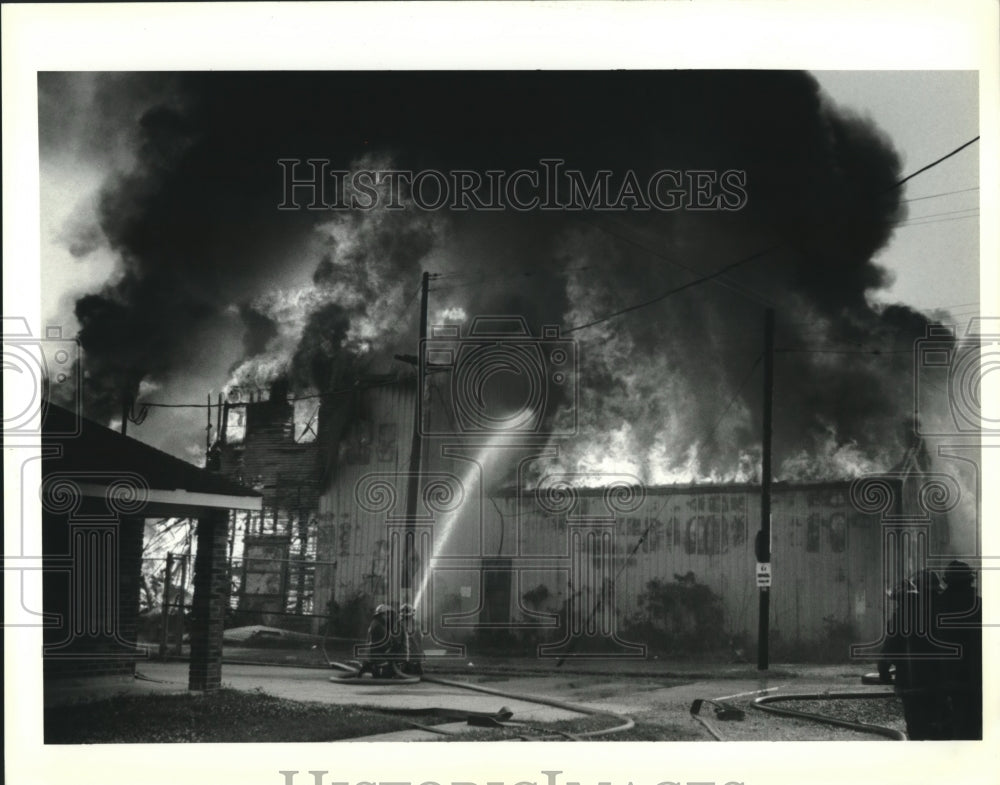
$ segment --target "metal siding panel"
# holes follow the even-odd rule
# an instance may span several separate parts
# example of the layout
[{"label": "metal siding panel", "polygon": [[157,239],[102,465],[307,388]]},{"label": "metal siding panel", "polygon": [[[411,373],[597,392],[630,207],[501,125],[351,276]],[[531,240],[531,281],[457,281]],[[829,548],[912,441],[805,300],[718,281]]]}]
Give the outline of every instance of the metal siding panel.
[{"label": "metal siding panel", "polygon": [[[338,460],[328,485],[321,495],[320,508],[324,511],[322,553],[318,557],[338,564],[326,572],[323,589],[341,603],[358,593],[372,594],[372,589],[378,589],[379,577],[385,577],[386,559],[380,542],[386,539],[385,515],[362,509],[355,498],[355,488],[361,479],[374,472],[403,475],[409,469],[409,440],[413,426],[413,386],[404,382],[371,388],[365,393],[370,412],[373,434],[380,434],[379,425],[396,425],[396,448],[390,460],[379,460],[378,444],[371,451],[368,463],[350,463]],[[405,502],[405,487],[396,489]],[[348,437],[353,426],[348,424]]]},{"label": "metal siding panel", "polygon": [[[639,509],[615,518],[616,554],[612,570],[618,579],[616,603],[622,620],[639,611],[638,600],[651,579],[669,582],[689,572],[722,597],[727,631],[755,636],[757,617],[753,540],[759,525],[759,493],[752,489],[720,487],[716,489],[651,488]],[[798,488],[776,488],[773,527],[774,588],[772,594],[772,625],[785,635],[810,641],[823,633],[823,617],[863,618],[865,630],[877,633],[879,620],[871,620],[882,609],[868,600],[868,612],[859,616],[856,606],[859,587],[869,599],[878,586],[880,535],[877,526],[858,525],[847,500],[837,504],[822,500],[824,492],[846,496],[847,483],[834,483],[809,490]],[[398,422],[396,460],[389,465],[340,465],[320,501],[324,524],[320,542],[320,560],[336,561],[338,566],[319,570],[316,590],[334,588],[338,601],[366,588],[366,574],[377,573],[379,539],[384,539],[385,517],[359,510],[354,497],[354,484],[372,470],[404,473],[408,470],[408,437],[412,427],[413,389],[389,386],[369,391],[374,423]],[[540,608],[558,611],[569,590],[565,571],[573,561],[568,549],[569,531],[564,520],[541,509],[532,493],[518,498],[510,494],[496,499],[503,516],[503,548],[498,552],[501,517],[487,500],[482,516],[465,514],[457,523],[444,552],[478,554],[481,546],[488,554],[550,556],[524,572],[520,595],[544,583],[550,591]],[[835,513],[847,516],[845,549],[839,555],[830,551],[828,534],[821,536],[819,552],[806,552],[805,531],[810,513],[827,520]],[[444,573],[434,581],[439,590],[456,595],[468,576]],[[459,462],[436,457],[424,464],[432,471],[454,471]],[[593,493],[583,495],[583,508],[594,512],[602,503]],[[652,517],[659,521],[643,544],[638,543]],[[337,551],[349,525],[348,553]],[[628,564],[629,554],[639,545]]]}]

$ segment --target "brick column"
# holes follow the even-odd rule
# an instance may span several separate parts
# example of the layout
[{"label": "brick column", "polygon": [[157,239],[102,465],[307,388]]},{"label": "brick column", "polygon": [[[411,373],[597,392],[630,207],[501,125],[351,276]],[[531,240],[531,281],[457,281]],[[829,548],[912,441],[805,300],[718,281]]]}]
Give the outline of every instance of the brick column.
[{"label": "brick column", "polygon": [[229,599],[229,583],[227,569],[228,510],[214,510],[199,518],[197,528],[197,551],[194,568],[194,592],[190,634],[191,644],[189,674],[189,690],[213,690],[221,687],[221,669],[224,611]]},{"label": "brick column", "polygon": [[[118,636],[121,641],[127,642],[130,647],[134,647],[137,640],[137,626],[140,603],[142,558],[145,522],[143,518],[121,517],[118,540],[120,580],[119,581],[119,613]],[[136,665],[133,661],[130,669],[133,673]]]}]

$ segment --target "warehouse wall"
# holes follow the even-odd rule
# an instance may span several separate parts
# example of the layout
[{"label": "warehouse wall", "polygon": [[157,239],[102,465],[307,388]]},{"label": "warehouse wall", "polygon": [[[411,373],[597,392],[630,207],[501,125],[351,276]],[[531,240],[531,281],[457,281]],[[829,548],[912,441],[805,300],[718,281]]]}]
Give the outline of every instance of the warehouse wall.
[{"label": "warehouse wall", "polygon": [[[318,531],[316,589],[317,608],[332,600],[342,604],[359,594],[379,598],[385,598],[389,576],[389,541],[386,519],[391,514],[402,514],[405,506],[405,474],[408,470],[413,426],[413,380],[371,388],[364,397],[365,406],[358,409],[345,429],[330,463],[327,484],[318,501]],[[383,499],[382,492],[394,494],[393,500]]]},{"label": "warehouse wall", "polygon": [[[618,625],[641,612],[640,600],[650,581],[694,580],[721,597],[727,634],[756,637],[757,607],[753,537],[759,527],[759,488],[748,486],[653,487],[616,509],[601,487],[574,490],[571,506],[554,510],[542,495],[490,489],[489,463],[469,447],[430,443],[422,482],[453,487],[452,498],[466,497],[462,503],[430,511],[420,500],[431,542],[418,546],[430,586],[421,594],[435,635],[445,641],[465,642],[476,629],[536,630],[558,639],[559,613],[574,595],[582,606],[592,607],[610,580],[615,596],[605,603],[614,620],[597,618],[594,624]],[[848,482],[776,487],[773,506],[773,549],[772,631],[783,640],[804,643],[820,641],[833,628],[851,626],[864,641],[877,638],[882,623],[881,528],[877,516],[861,514],[850,505]],[[373,603],[385,600],[392,570],[389,532],[405,512],[410,396],[388,387],[375,393],[364,430],[375,434],[384,426],[394,426],[396,437],[363,461],[345,461],[320,498],[319,562],[317,589],[342,603],[360,595]]]},{"label": "warehouse wall", "polygon": [[[315,567],[315,613],[322,614],[330,601],[363,609],[381,602],[420,599],[424,625],[441,641],[467,642],[486,629],[552,642],[576,623],[617,633],[648,611],[643,604],[651,582],[705,587],[721,602],[723,631],[731,637],[756,638],[758,597],[753,541],[760,524],[760,488],[752,485],[653,487],[636,494],[637,478],[622,475],[550,476],[554,447],[544,444],[510,446],[485,435],[444,434],[451,420],[442,396],[426,396],[423,415],[438,426],[423,442],[417,517],[415,595],[407,595],[401,567],[402,552],[392,541],[406,531],[406,504],[414,412],[414,378],[372,379],[353,393],[324,405],[320,434],[307,460],[275,430],[248,429],[244,458],[239,468],[252,471],[252,466],[319,465]],[[878,640],[884,624],[883,528],[877,512],[861,512],[850,502],[850,481],[795,485],[775,484],[772,508],[772,555],[771,628],[774,641],[815,646],[848,635],[858,643]],[[931,534],[947,533],[947,517],[932,519]],[[573,618],[573,613],[598,606],[596,618]],[[564,492],[579,481],[590,487]],[[539,488],[543,491],[517,492],[516,488]],[[270,435],[272,444],[255,443]]]}]

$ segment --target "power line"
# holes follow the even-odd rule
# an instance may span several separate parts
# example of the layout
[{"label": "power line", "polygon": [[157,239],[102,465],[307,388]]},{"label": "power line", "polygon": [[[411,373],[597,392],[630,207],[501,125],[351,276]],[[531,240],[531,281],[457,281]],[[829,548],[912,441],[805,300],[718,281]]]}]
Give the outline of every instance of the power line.
[{"label": "power line", "polygon": [[723,275],[727,272],[737,267],[759,258],[775,250],[781,246],[775,245],[720,268],[714,272],[696,279],[667,291],[658,296],[622,309],[600,318],[567,329],[562,332],[567,334],[593,326],[630,312],[634,311],[663,300],[672,295]]},{"label": "power line", "polygon": [[977,212],[979,211],[979,207],[973,207],[957,210],[947,211],[907,217],[902,223],[903,224],[924,219],[950,215],[954,215],[962,213]]},{"label": "power line", "polygon": [[973,187],[952,191],[944,192],[906,199],[900,200],[900,203],[907,203],[937,198],[950,195],[980,190],[979,186]]},{"label": "power line", "polygon": [[[564,330],[564,335],[593,326],[625,314],[659,302],[676,293],[719,277],[730,270],[761,257],[781,246],[776,245],[739,260],[708,275],[697,278],[685,284],[670,290],[658,296],[617,311],[608,315],[574,327]],[[977,141],[981,138],[977,136],[936,160],[895,182],[886,192],[896,189],[906,182],[938,165]],[[940,219],[943,221],[959,219]]]},{"label": "power line", "polygon": [[[578,215],[578,220],[607,234],[622,240],[631,245],[673,266],[693,274],[698,274],[695,269],[679,262],[619,231],[615,231],[595,221],[590,220]],[[727,286],[738,293],[768,305],[773,305],[762,296],[750,289],[726,278],[722,278],[717,281],[720,285]]]},{"label": "power line", "polygon": [[856,349],[796,348],[774,349],[775,353],[795,353],[818,354],[847,354],[870,355],[905,354],[912,354],[915,349],[911,348],[898,350],[892,349]]},{"label": "power line", "polygon": [[898,224],[895,228],[909,228],[915,226],[927,225],[962,220],[973,218],[979,218],[978,212],[977,214],[932,220],[924,221],[910,222]]},{"label": "power line", "polygon": [[416,297],[421,291],[421,285],[418,285],[413,292],[409,298],[403,306],[397,318],[402,318],[407,312],[411,304],[415,301]]},{"label": "power line", "polygon": [[[367,389],[371,389],[409,381],[410,377],[398,377],[380,381],[356,385],[335,390],[331,390],[303,396],[290,396],[283,400],[291,402],[337,396]],[[218,404],[196,403],[174,403],[140,402],[135,405],[139,407],[160,408],[216,408]],[[226,402],[231,406],[239,406],[246,405],[246,402]]]},{"label": "power line", "polygon": [[887,192],[897,188],[918,175],[936,166],[946,160],[950,158],[979,140],[981,136],[977,136],[956,148],[947,154],[905,177],[898,181],[892,186],[885,191]]},{"label": "power line", "polygon": [[980,301],[976,300],[978,301],[973,301],[954,304],[940,305],[934,307],[941,309],[965,308],[966,307],[973,306],[980,307]]}]

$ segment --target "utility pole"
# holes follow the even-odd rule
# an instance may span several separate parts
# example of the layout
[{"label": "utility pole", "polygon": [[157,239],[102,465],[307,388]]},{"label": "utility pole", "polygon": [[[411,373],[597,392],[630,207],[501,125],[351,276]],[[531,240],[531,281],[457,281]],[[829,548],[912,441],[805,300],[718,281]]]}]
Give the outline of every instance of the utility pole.
[{"label": "utility pole", "polygon": [[[182,652],[184,629],[184,611],[186,590],[187,572],[187,565],[190,554],[190,543],[188,543],[185,552],[183,552],[180,558],[181,575],[180,584],[179,601],[174,600],[177,607],[177,616],[175,650],[179,656]],[[188,523],[188,532],[190,532],[190,520]]]},{"label": "utility pole", "polygon": [[207,393],[207,398],[206,417],[207,415],[206,434],[206,453],[211,447],[212,417],[212,410],[211,393]]},{"label": "utility pole", "polygon": [[421,456],[423,447],[422,442],[422,424],[420,419],[423,406],[424,384],[423,363],[420,358],[424,342],[427,337],[427,317],[430,274],[426,271],[422,273],[421,286],[421,298],[419,324],[419,336],[417,370],[413,428],[408,477],[406,516],[406,529],[403,552],[402,580],[407,596],[406,601],[412,601],[414,589],[414,577],[412,568],[415,552],[415,522],[420,484]]},{"label": "utility pole", "polygon": [[769,616],[771,577],[771,482],[773,386],[774,322],[774,310],[768,307],[765,311],[764,334],[764,364],[762,436],[761,517],[761,525],[755,545],[756,556],[758,563],[756,572],[759,595],[758,646],[758,670],[768,670]]},{"label": "utility pole", "polygon": [[123,393],[122,406],[122,415],[120,431],[123,436],[127,435],[127,426],[132,406],[132,400],[131,395],[127,392]]},{"label": "utility pole", "polygon": [[161,659],[166,656],[168,644],[169,607],[173,565],[173,552],[167,553],[164,580],[161,619],[161,638],[159,651]]}]

